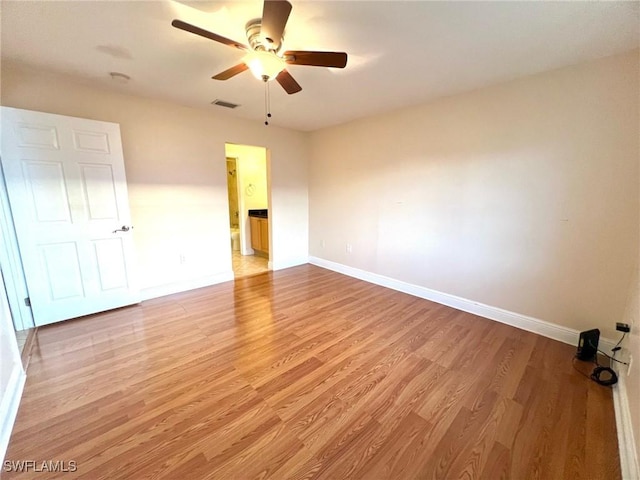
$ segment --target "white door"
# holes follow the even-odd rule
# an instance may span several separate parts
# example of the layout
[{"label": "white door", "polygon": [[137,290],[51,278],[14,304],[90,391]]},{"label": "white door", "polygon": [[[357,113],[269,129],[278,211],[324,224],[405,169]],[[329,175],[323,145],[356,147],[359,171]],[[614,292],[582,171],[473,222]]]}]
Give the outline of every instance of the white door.
[{"label": "white door", "polygon": [[126,182],[120,132],[117,124],[24,110],[1,107],[2,130],[1,151],[4,174],[28,288],[35,324],[43,325],[139,302]]}]

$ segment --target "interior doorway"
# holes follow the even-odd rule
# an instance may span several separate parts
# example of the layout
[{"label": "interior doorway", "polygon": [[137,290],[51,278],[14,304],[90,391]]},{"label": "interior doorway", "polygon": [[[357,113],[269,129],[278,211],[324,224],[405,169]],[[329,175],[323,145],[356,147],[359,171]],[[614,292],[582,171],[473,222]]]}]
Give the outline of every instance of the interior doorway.
[{"label": "interior doorway", "polygon": [[267,150],[263,147],[233,144],[226,144],[226,170],[229,207],[229,223],[232,264],[235,278],[259,274],[269,270],[271,236],[269,200],[270,196],[267,167]]}]

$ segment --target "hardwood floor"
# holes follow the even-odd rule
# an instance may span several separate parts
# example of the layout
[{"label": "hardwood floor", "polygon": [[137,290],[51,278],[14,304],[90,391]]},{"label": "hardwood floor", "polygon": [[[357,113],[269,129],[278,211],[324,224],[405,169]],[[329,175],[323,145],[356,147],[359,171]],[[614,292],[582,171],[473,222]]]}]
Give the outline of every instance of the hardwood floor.
[{"label": "hardwood floor", "polygon": [[593,383],[572,368],[573,347],[479,317],[307,265],[145,302],[136,306],[38,329],[24,394],[6,460],[23,460],[76,462],[75,473],[4,473],[6,478],[165,479],[316,479],[475,479],[620,479],[620,473],[611,390]]},{"label": "hardwood floor", "polygon": [[268,259],[257,255],[241,255],[240,252],[234,251],[232,253],[232,266],[235,279],[258,274],[268,272]]}]

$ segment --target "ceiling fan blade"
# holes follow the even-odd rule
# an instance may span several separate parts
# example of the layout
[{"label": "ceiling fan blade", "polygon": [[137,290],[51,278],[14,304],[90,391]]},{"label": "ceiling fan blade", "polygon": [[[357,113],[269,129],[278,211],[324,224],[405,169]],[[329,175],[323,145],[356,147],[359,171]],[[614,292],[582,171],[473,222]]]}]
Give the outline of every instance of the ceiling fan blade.
[{"label": "ceiling fan blade", "polygon": [[177,19],[172,20],[172,26],[179,29],[204,37],[226,45],[234,47],[243,50],[248,50],[249,48],[247,46],[234,41],[227,38],[193,25],[187,23]]},{"label": "ceiling fan blade", "polygon": [[240,63],[212,77],[212,79],[219,80],[227,80],[238,74],[243,72],[247,70],[248,66],[244,63]]},{"label": "ceiling fan blade", "polygon": [[343,52],[327,52],[305,51],[287,51],[283,53],[287,64],[329,67],[336,68],[344,68],[347,63],[347,54]]},{"label": "ceiling fan blade", "polygon": [[273,43],[275,48],[279,47],[288,18],[292,8],[291,4],[285,0],[265,0],[264,2],[261,26],[261,36]]},{"label": "ceiling fan blade", "polygon": [[286,69],[283,70],[277,75],[276,80],[283,88],[288,94],[293,94],[298,92],[302,90],[302,88],[291,75]]}]

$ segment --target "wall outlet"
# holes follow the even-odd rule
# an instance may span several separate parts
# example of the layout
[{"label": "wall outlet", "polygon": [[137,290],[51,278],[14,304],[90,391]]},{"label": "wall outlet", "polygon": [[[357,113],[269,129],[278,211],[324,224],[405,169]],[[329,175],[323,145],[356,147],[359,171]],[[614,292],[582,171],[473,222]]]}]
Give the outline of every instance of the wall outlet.
[{"label": "wall outlet", "polygon": [[348,253],[352,253],[352,244],[348,243],[346,245],[346,252]]},{"label": "wall outlet", "polygon": [[630,328],[628,324],[619,322],[617,322],[616,325],[616,330],[619,331],[626,333],[630,332]]},{"label": "wall outlet", "polygon": [[181,264],[185,264],[187,260],[186,261],[186,256],[184,254],[180,254],[179,257],[179,263]]},{"label": "wall outlet", "polygon": [[326,245],[325,240],[321,240],[321,248],[323,248],[324,249]]}]

